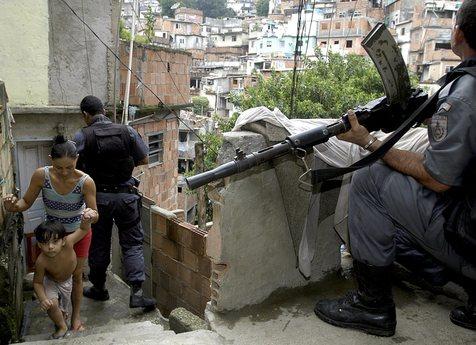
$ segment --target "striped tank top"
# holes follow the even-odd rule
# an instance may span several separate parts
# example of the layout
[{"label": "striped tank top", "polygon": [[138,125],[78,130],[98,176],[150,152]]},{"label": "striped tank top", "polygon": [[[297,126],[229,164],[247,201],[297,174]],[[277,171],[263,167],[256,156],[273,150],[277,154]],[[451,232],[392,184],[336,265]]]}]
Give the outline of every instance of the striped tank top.
[{"label": "striped tank top", "polygon": [[45,178],[42,190],[42,197],[46,212],[45,219],[51,221],[58,221],[62,223],[68,233],[75,231],[80,226],[82,213],[85,208],[85,204],[82,192],[83,185],[88,175],[84,174],[69,194],[62,195],[56,192],[51,182],[49,171],[50,167],[44,167],[45,174]]}]

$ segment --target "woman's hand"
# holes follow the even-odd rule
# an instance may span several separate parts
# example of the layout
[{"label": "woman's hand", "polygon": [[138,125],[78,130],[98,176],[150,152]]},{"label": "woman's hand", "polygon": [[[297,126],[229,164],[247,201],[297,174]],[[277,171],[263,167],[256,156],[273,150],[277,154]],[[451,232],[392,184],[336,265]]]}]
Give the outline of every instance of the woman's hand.
[{"label": "woman's hand", "polygon": [[4,205],[6,210],[10,212],[15,212],[18,200],[18,198],[12,194],[7,194],[3,199]]},{"label": "woman's hand", "polygon": [[85,208],[82,214],[82,221],[84,221],[90,223],[94,221],[98,218],[98,213],[96,210],[89,208]]},{"label": "woman's hand", "polygon": [[362,147],[368,144],[372,137],[367,129],[359,123],[356,115],[353,110],[348,110],[347,114],[351,128],[350,130],[344,133],[336,136],[338,139],[352,143],[356,144]]}]

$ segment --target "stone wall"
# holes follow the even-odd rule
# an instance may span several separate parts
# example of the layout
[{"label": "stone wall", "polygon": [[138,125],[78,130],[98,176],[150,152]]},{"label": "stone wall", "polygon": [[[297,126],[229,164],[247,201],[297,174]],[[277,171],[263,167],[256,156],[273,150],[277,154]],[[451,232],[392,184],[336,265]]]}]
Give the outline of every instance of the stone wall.
[{"label": "stone wall", "polygon": [[203,317],[206,305],[210,298],[211,291],[210,286],[211,262],[206,253],[207,233],[190,224],[179,219],[175,213],[161,209],[157,207],[152,207],[152,261],[153,293],[158,302],[159,308],[164,315],[168,316],[171,311],[178,307],[183,307],[197,315]]},{"label": "stone wall", "polygon": [[13,214],[5,212],[1,198],[7,194],[14,193],[15,188],[14,177],[14,162],[12,153],[13,145],[11,134],[11,119],[10,114],[7,108],[7,97],[4,83],[0,81],[0,188],[1,192],[0,201],[0,343],[3,344],[12,339],[17,339],[21,324],[23,313],[23,296],[22,292],[23,270],[23,261],[20,249],[23,227],[22,218],[20,213]]}]

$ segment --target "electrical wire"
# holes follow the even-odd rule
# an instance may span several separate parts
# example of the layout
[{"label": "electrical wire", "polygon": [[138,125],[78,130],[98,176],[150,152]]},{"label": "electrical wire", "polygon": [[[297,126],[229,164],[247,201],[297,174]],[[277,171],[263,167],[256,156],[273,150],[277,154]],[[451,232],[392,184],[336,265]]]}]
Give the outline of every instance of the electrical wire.
[{"label": "electrical wire", "polygon": [[[94,95],[93,88],[91,73],[91,67],[90,63],[89,52],[87,43],[86,30],[85,26],[83,24],[84,42],[85,46],[86,54],[88,69],[89,81],[90,85],[90,89],[91,95]],[[84,0],[81,0],[81,5],[83,20],[84,18]]]},{"label": "electrical wire", "polygon": [[298,60],[300,60],[301,50],[300,48],[302,43],[300,39],[301,28],[302,20],[302,10],[304,6],[304,0],[300,0],[298,8],[298,18],[297,29],[295,49],[294,58],[293,77],[291,91],[290,117],[293,116],[294,110],[295,99],[295,95],[297,83],[297,70]]},{"label": "electrical wire", "polygon": [[[194,133],[195,136],[206,146],[206,141],[202,139],[198,133],[193,129],[184,121],[180,117],[175,114],[175,111],[162,101],[160,97],[146,84],[142,80],[135,72],[128,68],[128,67],[112,49],[107,45],[89,25],[84,21],[68,3],[64,0],[59,0],[67,6],[70,10],[92,33],[105,47],[126,69],[130,71],[133,76],[148,90],[155,96],[160,103],[159,104],[166,108],[172,114],[187,128]],[[207,147],[213,154],[218,154],[214,150],[209,147]]]}]

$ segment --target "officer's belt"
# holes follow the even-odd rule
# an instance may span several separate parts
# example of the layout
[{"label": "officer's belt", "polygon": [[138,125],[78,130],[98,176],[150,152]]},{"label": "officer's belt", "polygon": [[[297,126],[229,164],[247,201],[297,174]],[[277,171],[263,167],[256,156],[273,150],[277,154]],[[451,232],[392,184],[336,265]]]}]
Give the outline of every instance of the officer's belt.
[{"label": "officer's belt", "polygon": [[136,188],[132,186],[127,186],[107,185],[97,185],[97,192],[108,193],[122,193],[137,194]]}]

